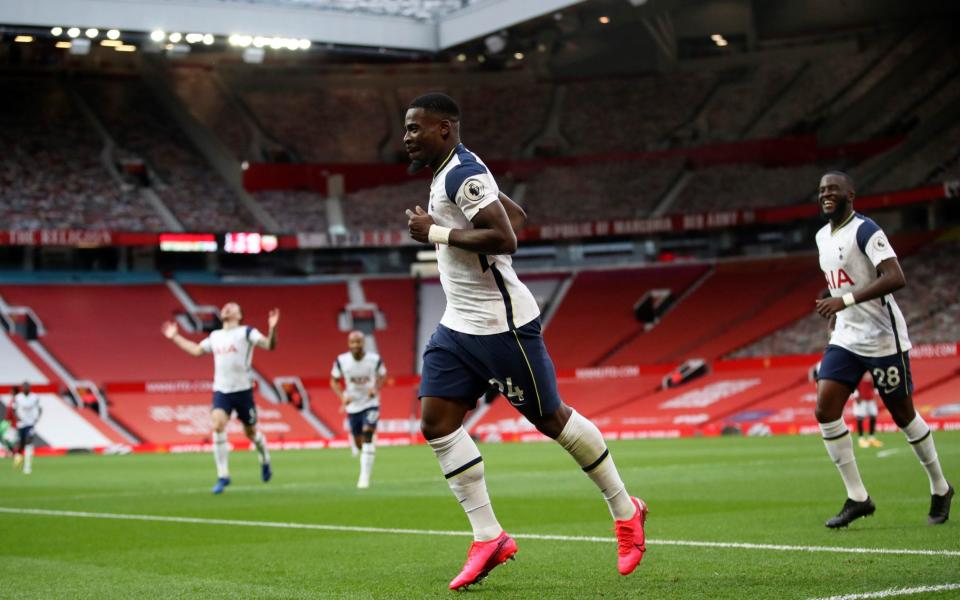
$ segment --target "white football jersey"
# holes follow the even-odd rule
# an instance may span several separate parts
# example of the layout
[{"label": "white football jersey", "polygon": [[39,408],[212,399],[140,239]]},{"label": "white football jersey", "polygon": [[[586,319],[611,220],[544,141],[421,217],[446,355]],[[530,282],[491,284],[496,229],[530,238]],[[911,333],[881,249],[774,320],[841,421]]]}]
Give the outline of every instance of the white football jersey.
[{"label": "white football jersey", "polygon": [[[540,316],[539,308],[532,294],[516,275],[510,255],[484,255],[438,243],[437,250],[440,279],[446,298],[446,309],[440,323],[453,330],[474,335],[488,335],[506,332],[520,327]],[[473,229],[472,220],[481,209],[498,200],[499,189],[493,177],[482,161],[460,143],[436,173],[430,188],[429,213],[438,225],[456,229]]]},{"label": "white football jersey", "polygon": [[265,336],[255,328],[250,326],[240,326],[232,328],[215,330],[199,344],[205,352],[214,354],[214,391],[229,393],[247,390],[253,388],[252,359],[254,345]]},{"label": "white football jersey", "polygon": [[35,426],[39,419],[41,410],[39,397],[32,392],[27,394],[20,392],[14,398],[14,409],[17,421],[17,427]]},{"label": "white football jersey", "polygon": [[[873,220],[857,213],[853,213],[835,232],[829,222],[816,235],[820,266],[826,278],[831,296],[838,297],[861,290],[878,278],[877,266],[885,259],[897,257],[884,233]],[[872,357],[886,356],[908,351],[911,347],[904,318],[892,294],[880,298],[856,304],[837,313],[836,323],[830,339],[830,344],[842,347],[858,355]]]},{"label": "white football jersey", "polygon": [[345,395],[351,400],[346,409],[349,414],[357,413],[367,409],[379,407],[380,398],[378,393],[371,396],[371,392],[375,390],[377,377],[385,377],[387,371],[381,358],[378,354],[366,352],[358,361],[350,352],[345,352],[337,357],[332,366],[331,377],[344,381]]}]

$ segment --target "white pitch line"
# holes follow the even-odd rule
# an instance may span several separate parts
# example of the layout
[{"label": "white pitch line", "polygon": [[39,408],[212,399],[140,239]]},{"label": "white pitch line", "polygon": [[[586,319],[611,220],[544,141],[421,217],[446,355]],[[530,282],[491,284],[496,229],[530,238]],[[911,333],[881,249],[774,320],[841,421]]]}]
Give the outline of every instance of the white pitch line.
[{"label": "white pitch line", "polygon": [[[400,528],[387,528],[289,522],[255,521],[191,517],[55,510],[11,507],[0,507],[0,513],[41,516],[180,523],[329,531],[462,537],[471,536],[470,532],[461,531]],[[946,550],[872,548],[856,548],[825,546],[798,546],[751,543],[648,539],[650,545],[676,546],[805,552],[894,555],[914,555],[948,557],[960,557],[960,551]],[[614,543],[615,539],[610,537],[539,534],[510,534],[517,539],[603,543]]]},{"label": "white pitch line", "polygon": [[885,458],[893,455],[899,452],[901,450],[898,448],[894,448],[892,449],[882,450],[877,453],[877,458]]},{"label": "white pitch line", "polygon": [[940,585],[923,586],[908,588],[895,588],[874,592],[840,595],[822,598],[811,599],[813,600],[861,600],[877,598],[885,598],[910,595],[945,591],[960,590],[960,584],[944,584]]}]

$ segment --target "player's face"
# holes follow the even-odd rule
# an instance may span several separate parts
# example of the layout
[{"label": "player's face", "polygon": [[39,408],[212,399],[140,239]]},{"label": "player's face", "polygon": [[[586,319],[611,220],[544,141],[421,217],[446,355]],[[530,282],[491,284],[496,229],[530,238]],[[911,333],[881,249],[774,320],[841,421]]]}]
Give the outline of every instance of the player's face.
[{"label": "player's face", "polygon": [[242,319],[242,312],[239,305],[233,301],[224,305],[221,310],[220,317],[223,322],[231,321],[240,322]]},{"label": "player's face", "polygon": [[853,192],[850,188],[848,181],[844,178],[838,175],[829,174],[822,177],[819,188],[818,201],[820,209],[820,213],[823,218],[830,219],[846,215],[849,203],[853,196]]},{"label": "player's face", "polygon": [[413,164],[428,165],[434,163],[444,144],[449,134],[449,121],[440,117],[421,108],[409,108],[405,117],[405,125],[404,146]]},{"label": "player's face", "polygon": [[361,334],[351,334],[348,338],[348,346],[349,350],[353,355],[358,356],[363,353],[364,347],[364,336]]}]

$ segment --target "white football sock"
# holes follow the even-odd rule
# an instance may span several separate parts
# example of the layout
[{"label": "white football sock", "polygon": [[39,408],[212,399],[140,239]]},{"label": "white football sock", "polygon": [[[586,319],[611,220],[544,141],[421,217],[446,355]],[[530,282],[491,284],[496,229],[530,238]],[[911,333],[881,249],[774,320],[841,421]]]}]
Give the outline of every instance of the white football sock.
[{"label": "white football sock", "polygon": [[227,432],[213,432],[213,450],[217,471],[218,478],[229,478],[229,473],[228,464],[229,448],[227,438]]},{"label": "white football sock", "polygon": [[451,490],[466,513],[472,527],[475,541],[488,541],[498,537],[502,529],[494,514],[485,483],[483,462],[477,446],[464,429],[461,427],[449,435],[428,441],[435,453]]},{"label": "white football sock", "polygon": [[948,490],[948,484],[943,475],[931,430],[920,415],[916,414],[915,420],[902,429],[914,451],[927,473],[930,484],[931,494],[940,495],[946,494]]},{"label": "white football sock", "polygon": [[31,444],[26,445],[24,452],[24,463],[23,467],[24,473],[31,473],[32,469],[32,460],[34,453],[34,446],[31,442]]},{"label": "white football sock", "polygon": [[259,463],[262,465],[270,462],[270,456],[269,451],[265,437],[261,431],[257,430],[253,440],[253,442],[258,453]]},{"label": "white football sock", "polygon": [[368,482],[371,474],[376,452],[375,445],[371,442],[369,443],[365,442],[362,447],[360,459],[360,479]]},{"label": "white football sock", "polygon": [[355,458],[359,456],[360,454],[360,450],[357,446],[354,440],[351,437],[350,443],[350,447],[352,455]]},{"label": "white football sock", "polygon": [[625,488],[599,429],[589,420],[572,409],[572,413],[556,441],[567,450],[577,463],[600,490],[614,519],[619,520],[627,520],[633,517],[637,510]]},{"label": "white football sock", "polygon": [[833,422],[819,424],[823,436],[824,444],[830,457],[836,465],[840,473],[846,489],[848,498],[860,502],[864,501],[869,497],[861,479],[857,466],[853,450],[852,440],[846,425],[841,418]]}]

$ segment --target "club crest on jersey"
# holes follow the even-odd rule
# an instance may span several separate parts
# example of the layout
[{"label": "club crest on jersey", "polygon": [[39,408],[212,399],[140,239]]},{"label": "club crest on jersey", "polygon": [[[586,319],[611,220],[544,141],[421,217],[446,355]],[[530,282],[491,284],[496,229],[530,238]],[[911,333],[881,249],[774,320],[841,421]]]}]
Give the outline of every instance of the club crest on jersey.
[{"label": "club crest on jersey", "polygon": [[826,277],[829,289],[836,289],[846,285],[852,286],[856,285],[850,276],[841,268],[835,271],[831,270],[826,273]]},{"label": "club crest on jersey", "polygon": [[468,179],[464,185],[464,195],[469,199],[475,201],[483,197],[484,189],[484,185],[478,179]]}]

